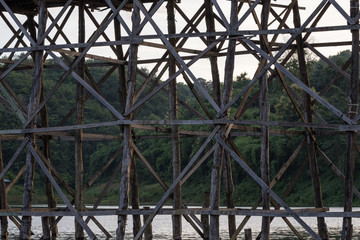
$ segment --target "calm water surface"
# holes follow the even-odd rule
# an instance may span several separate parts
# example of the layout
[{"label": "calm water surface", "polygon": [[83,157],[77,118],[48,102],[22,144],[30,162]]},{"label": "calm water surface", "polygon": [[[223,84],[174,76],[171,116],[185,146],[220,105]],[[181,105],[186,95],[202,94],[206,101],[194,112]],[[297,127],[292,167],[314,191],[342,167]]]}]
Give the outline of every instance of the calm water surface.
[{"label": "calm water surface", "polygon": [[[154,239],[159,240],[171,239],[172,235],[171,216],[158,215],[153,219],[153,233]],[[271,224],[271,239],[297,239],[286,224],[281,218],[275,218]],[[59,236],[58,240],[66,240],[74,239],[74,217],[64,217],[58,226],[59,230]],[[327,218],[326,221],[331,239],[339,239],[342,223],[342,218]],[[108,231],[114,238],[117,225],[117,218],[114,216],[106,216],[104,217],[97,217],[98,220]],[[252,230],[254,240],[260,230],[261,224],[261,217],[252,217],[244,227],[253,229]],[[200,237],[183,218],[183,239],[200,239]],[[41,220],[39,217],[34,217],[32,230],[35,235],[32,239],[40,239],[42,233]],[[227,232],[227,216],[220,216],[221,238],[224,239],[229,239]],[[9,220],[9,225],[10,239],[17,239],[20,231]],[[99,239],[106,239],[106,238],[99,228],[90,221],[89,226]],[[353,218],[354,232],[354,236],[360,236],[360,219]],[[288,218],[293,223],[304,238],[311,239],[311,238],[295,220]],[[133,239],[132,230],[132,220],[129,216],[126,232],[127,230],[128,239]],[[316,218],[302,218],[304,221],[316,231]],[[243,216],[237,216],[236,221],[238,225],[243,218]],[[342,208],[331,208],[330,211],[342,211]],[[241,232],[238,239],[243,239],[245,233]],[[359,209],[354,209],[354,211],[359,211]]]}]

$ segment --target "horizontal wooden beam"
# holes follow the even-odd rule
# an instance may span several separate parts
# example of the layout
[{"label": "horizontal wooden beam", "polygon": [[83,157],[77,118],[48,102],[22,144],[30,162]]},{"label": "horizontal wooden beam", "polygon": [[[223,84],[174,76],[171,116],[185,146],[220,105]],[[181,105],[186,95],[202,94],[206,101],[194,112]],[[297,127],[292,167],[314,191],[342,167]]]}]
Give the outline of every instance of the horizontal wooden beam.
[{"label": "horizontal wooden beam", "polygon": [[[186,214],[207,215],[226,215],[249,216],[259,216],[282,217],[293,217],[290,213],[284,210],[254,210],[242,208],[233,208],[235,209],[221,208],[218,210],[213,210],[206,208],[173,209],[167,208],[163,208],[157,211],[157,215],[182,215]],[[348,212],[333,212],[328,208],[305,208],[299,209],[297,208],[292,210],[300,217],[319,217],[338,218],[347,217],[360,218],[360,211]],[[0,210],[0,216],[71,216],[74,215],[63,208],[51,209],[36,209],[36,208],[29,212],[25,212],[20,209]],[[91,211],[77,212],[82,216],[115,216],[120,214],[123,215],[150,215],[154,213],[153,209],[146,210],[140,209],[129,209],[125,210],[109,209],[102,209],[95,211]]]}]

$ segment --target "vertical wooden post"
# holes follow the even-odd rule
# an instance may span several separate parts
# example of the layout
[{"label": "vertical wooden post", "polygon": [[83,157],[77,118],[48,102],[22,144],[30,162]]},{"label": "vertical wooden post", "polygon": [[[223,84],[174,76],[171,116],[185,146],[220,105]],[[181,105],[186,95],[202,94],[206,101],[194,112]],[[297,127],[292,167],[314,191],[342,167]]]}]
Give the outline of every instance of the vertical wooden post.
[{"label": "vertical wooden post", "polygon": [[[3,177],[0,181],[0,209],[4,210],[7,209],[7,195],[6,191],[5,178]],[[1,239],[3,240],[7,240],[8,238],[8,220],[7,216],[4,216],[0,218],[1,222]],[[2,172],[4,168],[2,153],[2,148],[1,139],[0,142],[0,172]]]},{"label": "vertical wooden post", "polygon": [[[36,107],[38,106],[40,98],[41,87],[41,83],[43,76],[43,51],[37,51],[32,54],[34,61],[34,68],[33,79],[28,107],[28,116],[31,116]],[[35,168],[34,159],[29,150],[26,155],[26,172],[24,185],[23,206],[23,211],[31,211],[32,197],[33,188],[34,184],[34,176]],[[45,29],[46,20],[46,16],[45,1],[43,0],[38,1],[39,7],[39,15],[38,32],[38,36],[41,36]],[[22,223],[20,229],[20,239],[31,239],[31,217],[26,216],[22,218]],[[28,16],[29,24],[29,31],[32,36],[36,39],[36,32],[34,20],[34,16]],[[23,127],[36,128],[36,116],[29,124],[29,126],[25,126]],[[35,149],[36,147],[35,136],[31,133],[32,143]]]},{"label": "vertical wooden post", "polygon": [[[171,125],[171,133],[173,160],[173,180],[175,181],[179,175],[181,171],[180,146],[179,130],[177,125]],[[176,78],[169,83],[169,117],[171,121],[177,120],[178,116],[177,87],[177,83]],[[176,34],[175,15],[175,10],[174,12],[175,4],[175,0],[169,0],[167,4],[167,9],[168,31],[169,34]],[[173,239],[178,240],[182,238],[182,215],[172,215],[173,227]],[[181,184],[179,183],[175,188],[173,192],[173,209],[179,209],[182,207],[181,194]],[[174,57],[170,53],[168,62],[169,66],[169,76],[175,74],[176,70],[176,62]],[[174,47],[176,44],[176,39],[173,38],[169,40]]]},{"label": "vertical wooden post", "polygon": [[[268,126],[263,125],[265,126],[261,126],[261,151],[260,158],[261,178],[264,183],[269,186],[270,182],[269,170],[270,166],[269,153],[269,133]],[[269,113],[268,90],[268,78],[266,72],[259,80],[260,94],[259,98],[260,114],[260,119],[263,123],[269,120]],[[261,26],[262,30],[266,30],[268,23],[270,8],[270,1],[264,0],[262,2],[263,5],[261,17]],[[261,239],[264,240],[269,239],[270,227],[270,217],[262,216]],[[270,197],[268,193],[262,188],[262,206],[264,210],[270,210]],[[267,35],[261,35],[260,38],[260,45],[262,50],[268,52],[267,45]],[[261,61],[266,61],[263,57]]]},{"label": "vertical wooden post", "polygon": [[[134,154],[132,155],[131,164],[131,172],[130,176],[131,188],[131,201],[132,209],[139,209],[139,191],[138,178],[136,165],[135,158]],[[133,215],[133,233],[135,237],[139,231],[141,227],[141,219],[140,215]]]},{"label": "vertical wooden post", "polygon": [[[230,209],[235,208],[234,195],[234,187],[232,175],[231,159],[230,155],[226,151],[224,156],[223,173],[223,179],[224,189],[226,200],[226,207]],[[228,221],[229,237],[230,237],[235,233],[236,229],[236,220],[235,215],[228,215]]]},{"label": "vertical wooden post", "polygon": [[[123,139],[124,137],[123,146],[123,153],[120,186],[119,211],[128,209],[129,197],[129,187],[130,181],[129,181],[131,169],[131,165],[134,153],[133,152],[132,141],[133,141],[131,129],[130,125],[124,126]],[[133,100],[136,82],[137,63],[137,59],[138,45],[132,44],[129,50],[129,62],[128,67],[127,90],[125,111],[129,110],[133,104]],[[118,215],[118,227],[116,231],[116,239],[124,239],[127,217],[126,215]],[[140,13],[137,5],[133,5],[132,21],[133,25],[131,29],[136,30],[140,23]],[[132,119],[131,113],[129,116],[126,116],[127,119]]]},{"label": "vertical wooden post", "polygon": [[[319,208],[323,208],[323,203],[321,193],[321,186],[318,167],[316,155],[315,143],[315,139],[312,135],[312,130],[306,129],[307,147],[310,168],[312,180],[314,196],[315,207]],[[300,77],[301,81],[310,87],[310,81],[307,72],[303,40],[300,34],[296,39],[298,56]],[[310,124],[312,121],[312,112],[311,97],[304,92],[304,105],[305,117]],[[319,236],[323,239],[328,239],[328,235],[327,228],[324,217],[317,217]],[[300,27],[301,24],[298,4],[297,1],[294,5],[293,13],[294,15],[294,23],[295,27]]]},{"label": "vertical wooden post", "polygon": [[[58,234],[58,230],[55,221],[55,217],[42,217],[43,233],[42,239],[50,239],[51,237],[56,238]],[[52,184],[47,177],[45,181],[46,183],[46,187],[45,191],[46,191],[48,207],[51,208],[56,208],[57,204],[55,198]],[[50,163],[50,137],[45,135],[41,137],[42,141],[42,148],[43,154]],[[47,107],[45,106],[40,110],[41,121],[41,125],[44,129],[44,127],[49,127],[48,118],[48,114]],[[41,78],[41,82],[40,103],[44,98],[44,80],[45,79]],[[43,16],[47,17],[45,12]],[[45,17],[44,21],[48,20]],[[45,23],[42,25],[45,26]],[[44,31],[45,29],[41,30]]]},{"label": "vertical wooden post", "polygon": [[[204,238],[202,239],[207,240],[209,239],[209,215],[205,214],[202,214],[201,217],[201,221],[203,228],[203,232]],[[209,199],[210,195],[209,192],[204,192],[203,197],[203,201],[202,208],[209,208]]]},{"label": "vertical wooden post", "polygon": [[[212,169],[211,182],[210,198],[210,202],[209,206],[211,210],[216,210],[219,208],[220,192],[220,186],[221,172],[223,156],[223,148],[221,148],[220,144],[217,144],[214,153],[214,157]],[[217,67],[216,58],[210,58],[212,72],[213,92],[215,102],[219,105],[221,105],[221,97],[220,80],[218,72],[216,74]],[[211,0],[205,0],[206,17],[207,29],[209,31],[215,31],[213,7]],[[210,215],[209,239],[215,239],[219,238],[219,216]],[[209,43],[213,38],[208,38]]]},{"label": "vertical wooden post", "polygon": [[[152,228],[152,223],[150,222],[146,228],[144,232],[144,240],[151,240],[153,239]],[[149,215],[143,215],[143,221],[146,222],[147,218],[148,220]],[[150,210],[150,207],[144,207],[144,210]]]},{"label": "vertical wooden post", "polygon": [[[33,186],[34,166],[34,160],[31,155],[32,154],[27,150],[26,159],[26,169],[24,186],[23,203],[23,211],[31,211],[32,195]],[[31,115],[29,110],[33,110],[37,101],[38,93],[40,86],[40,80],[42,63],[40,64],[37,58],[37,52],[31,54],[34,60],[34,69],[32,86],[31,93],[28,106],[28,117]],[[30,239],[31,235],[31,217],[27,217],[23,216],[20,229],[20,240]],[[35,36],[36,34],[34,19],[34,16],[28,16],[29,26],[29,33],[33,32]],[[35,120],[30,123],[30,127],[36,127]],[[33,143],[35,147],[35,142],[34,135],[31,135],[32,141],[32,145]]]},{"label": "vertical wooden post", "polygon": [[[214,100],[219,106],[221,103],[221,98],[220,79],[218,65],[218,57],[216,56],[211,56],[209,58],[211,67],[213,90]],[[204,0],[206,14],[205,15],[206,24],[207,28],[207,32],[212,33],[216,32],[213,8],[213,4],[212,4],[211,0]],[[208,36],[207,39],[208,43],[206,44],[210,45],[216,38],[213,36]],[[211,51],[216,52],[217,51],[216,47],[214,47]]]},{"label": "vertical wooden post", "polygon": [[[122,113],[126,112],[125,111],[126,99],[126,91],[127,93],[126,84],[126,77],[125,66],[122,64],[118,66],[119,89],[119,97],[120,105],[122,109]],[[114,22],[114,28],[115,40],[118,41],[121,39],[121,29],[120,22],[115,17]],[[117,59],[120,60],[124,60],[124,57],[122,45],[116,45],[116,51]]]},{"label": "vertical wooden post", "polygon": [[[78,212],[83,210],[83,195],[82,191],[83,181],[83,164],[82,145],[82,141],[83,129],[75,130],[75,194],[75,208]],[[84,98],[85,94],[84,87],[79,83],[77,83],[76,98],[76,124],[83,124],[84,118]],[[78,11],[79,15],[78,24],[78,37],[79,43],[85,42],[85,17],[84,15],[85,11],[84,9],[85,5],[83,0],[79,0],[79,7]],[[84,239],[84,232],[82,227],[75,219],[75,238],[81,240],[79,239]],[[77,69],[77,73],[81,78],[85,78],[85,61],[86,60],[82,59],[79,64]],[[84,49],[79,48],[79,53]]]},{"label": "vertical wooden post", "polygon": [[[36,51],[32,55],[34,59],[34,66],[33,79],[30,96],[28,107],[28,117],[30,117],[38,105],[40,96],[41,87],[41,83],[43,75],[43,51]],[[32,197],[34,177],[34,172],[35,168],[34,159],[30,152],[31,151],[27,151],[26,158],[26,172],[24,185],[23,204],[23,211],[31,211]],[[45,0],[39,0],[38,3],[39,8],[39,12],[38,35],[39,37],[44,32],[46,21],[46,17]],[[20,229],[20,239],[31,239],[31,216],[24,216],[22,219],[22,223]],[[29,24],[29,31],[36,39],[36,33],[34,20],[34,16],[28,16]],[[23,127],[36,128],[36,116],[29,124],[29,126],[25,126]],[[36,148],[35,136],[32,133],[30,136],[32,140],[33,147]]]},{"label": "vertical wooden post", "polygon": [[[225,156],[223,147],[219,144],[217,144],[214,153],[214,159],[213,164],[211,184],[210,201],[210,209],[215,210],[219,209],[220,201],[220,190],[221,172],[224,164],[226,167],[225,170],[226,172],[225,183],[227,195],[227,206],[233,207],[234,204],[232,194],[233,190],[231,172],[230,162],[230,158],[223,159]],[[224,84],[222,98],[218,96],[221,101],[221,107],[225,107],[230,100],[232,95],[233,81],[233,74],[235,62],[236,39],[230,39],[229,42],[225,65]],[[219,239],[219,216],[212,215],[210,218],[210,228],[209,239]],[[237,0],[231,0],[231,20],[230,25],[233,26],[237,23]],[[229,217],[229,227],[230,235],[235,232],[236,228],[235,221],[235,217]],[[226,127],[222,127],[222,129],[217,133],[218,137],[222,138],[226,138]],[[229,118],[229,110],[227,110],[225,116],[222,118]],[[223,161],[227,161],[225,165]]]},{"label": "vertical wooden post", "polygon": [[252,240],[252,230],[250,229],[246,229],[244,230],[245,234],[245,240]]},{"label": "vertical wooden post", "polygon": [[[347,139],[348,143],[347,148],[347,159],[345,169],[344,212],[351,212],[353,203],[353,183],[355,163],[356,156],[356,152],[357,132],[348,132]],[[358,109],[358,93],[359,71],[359,30],[351,30],[352,34],[352,47],[351,70],[351,78],[349,96],[349,110],[348,114],[349,118],[353,119],[357,115]],[[348,218],[343,218],[342,239],[352,239],[353,231],[352,220],[349,216]],[[359,11],[359,0],[350,0],[350,13],[352,18],[356,17]]]}]

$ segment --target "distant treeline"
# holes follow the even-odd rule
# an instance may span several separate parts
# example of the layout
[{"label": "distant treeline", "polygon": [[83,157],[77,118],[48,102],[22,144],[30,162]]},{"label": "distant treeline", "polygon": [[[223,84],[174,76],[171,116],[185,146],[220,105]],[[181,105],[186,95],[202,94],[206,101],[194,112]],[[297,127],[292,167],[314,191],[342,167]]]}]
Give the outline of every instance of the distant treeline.
[{"label": "distant treeline", "polygon": [[[147,160],[169,186],[172,180],[172,164],[171,141],[166,136],[167,126],[158,126],[164,128],[164,132],[155,133],[151,131],[134,129],[135,143]],[[308,72],[313,90],[321,94],[329,102],[345,113],[347,112],[347,97],[350,82],[343,77],[338,78],[325,93],[321,92],[336,75],[335,70],[322,61],[308,57]],[[270,142],[271,177],[274,177],[281,167],[290,157],[304,139],[303,128],[278,128],[271,129],[293,130],[291,135],[271,134]],[[117,141],[83,141],[84,174],[84,184],[121,148],[121,139]],[[50,126],[58,126],[75,105],[76,83],[70,76],[56,92],[47,105]],[[70,137],[72,133],[68,131],[69,141],[51,140],[51,161],[64,180],[73,188],[75,184],[74,151],[73,142]],[[270,121],[299,122],[299,118],[279,80],[275,77],[269,84]],[[183,200],[192,203],[201,203],[203,192],[210,191],[210,184],[212,164],[211,155],[195,173],[183,185]],[[343,182],[331,170],[320,155],[317,155],[321,177],[322,189],[325,206],[341,206],[343,201]],[[232,168],[235,201],[237,205],[250,205],[260,197],[260,189],[234,160]],[[316,135],[318,147],[343,171],[346,158],[346,135],[339,134],[323,135]],[[232,138],[243,158],[254,171],[259,174],[260,137],[255,134],[240,134]],[[140,200],[144,203],[154,203],[159,200],[163,191],[154,178],[138,158],[137,165],[140,187]],[[138,110],[135,119],[168,119],[168,99],[166,91],[160,91]],[[286,200],[291,205],[312,206],[313,198],[309,167],[307,165]],[[5,79],[26,107],[29,98],[32,81],[32,70],[18,70],[10,73]],[[84,123],[92,123],[115,120],[112,114],[92,96],[85,102]],[[118,74],[116,69],[99,88],[105,99],[121,112]],[[304,146],[282,178],[274,187],[275,192],[282,196],[306,158],[307,152]],[[204,141],[204,137],[183,137],[181,143],[182,166],[185,166]],[[0,104],[0,129],[22,129],[21,123],[8,105]],[[89,191],[85,200],[91,203],[99,194],[100,188],[109,178],[121,159],[121,153]],[[50,67],[44,69],[44,87],[46,96],[64,72],[60,68]],[[179,98],[205,116],[206,115],[185,83],[179,82],[178,87]],[[5,165],[10,159],[21,142],[17,140],[2,140],[2,151]],[[252,102],[248,101],[245,112],[241,116],[240,120],[259,120],[258,99]],[[339,119],[317,103],[313,105],[315,114],[329,123],[340,123]],[[121,135],[121,128],[117,126],[87,129],[83,133]],[[89,67],[94,82],[98,82],[112,68],[108,66]],[[5,177],[12,181],[25,162],[24,151]],[[238,93],[251,79],[245,72],[235,78],[234,85],[234,94]],[[44,192],[44,176],[37,166],[34,192]],[[110,204],[116,204],[119,192],[116,180],[104,202]],[[348,50],[329,58],[340,67],[351,57]],[[297,103],[302,110],[302,90],[288,79],[284,79],[298,98]],[[198,119],[195,115],[179,103],[179,119]],[[207,132],[211,131],[211,126],[197,126],[182,126],[181,130]],[[295,76],[299,76],[296,58],[285,65]],[[9,191],[9,198],[22,192],[23,182],[21,178],[13,190]],[[212,94],[212,85],[210,81],[199,79],[207,90]],[[75,113],[62,124],[67,125],[75,125]],[[256,98],[259,84],[255,85],[248,99]],[[143,80],[140,76],[137,81],[137,90],[141,87]],[[231,114],[232,118],[240,102],[234,105]],[[152,90],[147,87],[140,97]],[[205,105],[211,110],[211,105],[204,100]],[[360,172],[359,164],[356,164],[356,173]],[[317,117],[313,117],[315,122],[320,123]],[[37,147],[42,148],[40,139]],[[210,112],[214,117],[216,112]],[[51,66],[50,60],[46,63]]]}]

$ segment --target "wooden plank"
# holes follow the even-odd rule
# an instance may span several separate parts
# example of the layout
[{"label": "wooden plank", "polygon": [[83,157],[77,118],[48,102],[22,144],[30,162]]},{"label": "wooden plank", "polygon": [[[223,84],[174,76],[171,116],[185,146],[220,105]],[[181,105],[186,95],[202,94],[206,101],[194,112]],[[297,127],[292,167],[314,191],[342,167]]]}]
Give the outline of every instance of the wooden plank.
[{"label": "wooden plank", "polygon": [[[123,60],[118,60],[110,58],[100,56],[92,54],[87,54],[83,57],[96,60],[103,61],[116,64],[124,64],[127,62]],[[80,56],[81,54],[82,53],[61,49],[52,50],[55,52],[64,53],[73,56]]]},{"label": "wooden plank", "polygon": [[[289,213],[289,216],[292,216],[309,234],[315,239],[321,240],[320,239],[320,238],[303,220],[278,196],[247,166],[238,156],[238,155],[227,146],[225,142],[223,142],[220,138],[216,138],[217,142],[221,144],[231,155],[250,176],[258,183],[260,187],[267,190],[267,191],[275,201]],[[263,210],[261,211],[265,211],[267,210]]]},{"label": "wooden plank", "polygon": [[254,47],[253,43],[249,40],[246,38],[243,39],[244,42],[252,48],[258,52],[262,54],[261,55],[269,60],[269,62],[261,71],[261,72],[246,85],[232,100],[230,103],[225,106],[219,111],[217,115],[220,116],[242,96],[248,89],[252,87],[265,72],[274,64],[278,67],[278,66],[279,65],[282,67],[280,64],[277,65],[276,64],[277,59],[285,52],[287,48],[295,39],[306,27],[313,19],[327,1],[323,0],[319,5],[303,24],[301,28],[297,29],[295,33],[293,33],[291,37],[278,52],[273,58],[269,58],[269,56],[262,51],[261,50],[261,49],[256,46]]},{"label": "wooden plank", "polygon": [[78,63],[82,60],[85,55],[94,44],[101,34],[106,28],[109,24],[118,14],[117,14],[127,2],[127,0],[124,0],[119,6],[111,17],[98,28],[95,34],[91,38],[79,57],[72,63],[71,67],[69,67],[60,60],[55,54],[50,51],[46,52],[53,57],[53,59],[57,61],[59,65],[63,67],[66,71],[50,93],[48,97],[44,100],[34,112],[32,116],[31,115],[25,125],[27,125],[29,121],[31,121],[42,107],[50,98],[54,93],[58,87],[62,84],[66,77],[70,74],[91,93],[105,106],[116,116],[120,119],[123,119],[122,115],[113,107],[108,103],[95,91],[84,81],[76,74],[72,71],[77,67]]},{"label": "wooden plank", "polygon": [[[136,153],[143,163],[148,169],[158,182],[165,191],[167,191],[169,187],[168,186],[158,175],[146,159],[141,152],[133,142],[132,146],[134,149]],[[205,155],[205,156],[200,159],[188,173],[183,178],[181,184],[183,184],[193,173],[208,157],[212,152],[214,148],[213,146]],[[188,215],[184,215],[184,217],[190,224],[199,234],[201,236],[203,235],[201,231],[196,225],[194,221],[200,225],[201,226],[200,222],[197,218],[197,217],[193,215],[189,216]],[[187,207],[183,202],[181,206],[183,208],[187,208]]]},{"label": "wooden plank", "polygon": [[149,223],[150,223],[157,213],[162,207],[165,202],[171,193],[173,189],[181,180],[191,168],[192,166],[196,161],[200,155],[205,149],[210,142],[214,137],[217,132],[219,131],[220,127],[216,126],[218,127],[215,127],[211,134],[202,145],[198,150],[195,155],[191,158],[189,162],[184,168],[181,173],[168,189],[159,202],[155,208],[153,212],[149,217],[148,219],[143,225],[139,232],[135,237],[134,239],[139,239],[145,229]]},{"label": "wooden plank", "polygon": [[[319,147],[320,146],[317,146],[317,150],[322,157],[325,161],[326,164],[333,170],[336,175],[342,179],[342,181],[345,181],[345,177],[344,175],[337,167],[329,158]],[[360,198],[360,192],[354,185],[353,189],[353,193],[359,198]]]},{"label": "wooden plank", "polygon": [[[202,52],[199,50],[186,48],[180,47],[176,47],[175,45],[174,49],[179,52],[189,53],[196,54],[196,55]],[[153,43],[143,41],[140,45],[156,48],[165,49],[167,49],[167,47],[161,44]],[[218,53],[210,51],[207,53],[206,53],[204,57],[214,56],[218,56]]]},{"label": "wooden plank", "polygon": [[[339,110],[335,107],[326,101],[304,84],[287,70],[280,64],[276,62],[272,63],[278,68],[286,75],[295,83],[315,99],[321,104],[335,115],[342,119],[346,122],[350,124],[354,124],[354,121],[350,119],[346,116]],[[254,49],[256,49],[262,56],[266,57],[269,61],[273,61],[275,58],[270,57],[264,52],[256,46],[250,41],[244,39],[243,41],[245,42]]]},{"label": "wooden plank", "polygon": [[305,46],[313,52],[324,61],[333,69],[340,73],[342,76],[349,80],[350,80],[351,76],[341,68],[339,67],[334,63],[323,55],[318,51],[310,44],[305,42],[304,45]]},{"label": "wooden plank", "polygon": [[61,19],[63,15],[66,11],[70,5],[73,1],[74,0],[67,0],[65,4],[63,4],[61,9],[59,13],[57,14],[56,18],[52,20],[49,26],[46,30],[45,32],[45,28],[43,34],[39,35],[38,40],[37,38],[37,42],[40,46],[41,44],[39,43],[42,43],[53,29],[57,24],[60,19]]},{"label": "wooden plank", "polygon": [[[208,208],[196,208],[180,209],[176,210],[171,208],[163,208],[156,213],[159,215],[187,215],[191,214],[202,215],[229,215],[244,216],[248,215],[253,216],[282,217],[292,217],[291,213],[290,213],[285,210],[277,210],[273,209],[269,210],[256,210],[237,208],[232,209],[222,208],[215,210],[211,210]],[[304,208],[302,209],[294,209],[293,213],[301,217],[319,217],[334,218],[349,217],[360,218],[360,211],[346,212],[333,212],[329,211],[329,208],[323,208],[319,209],[315,208]],[[73,216],[72,213],[63,209],[35,209],[29,212],[22,211],[21,209],[10,209],[13,211],[0,211],[0,216]],[[151,215],[154,211],[154,209],[146,210],[148,209],[132,209],[122,210],[121,213],[117,210],[113,209],[101,209],[103,210],[78,212],[82,216],[113,216],[118,214],[135,215]]]},{"label": "wooden plank", "polygon": [[9,7],[4,0],[0,0],[0,2],[6,11],[10,16],[12,19],[16,24],[29,41],[30,41],[31,45],[35,46],[37,45],[26,29],[24,27],[14,13]]},{"label": "wooden plank", "polygon": [[[79,129],[88,129],[102,127],[107,127],[119,125],[168,125],[215,125],[213,124],[221,125],[231,124],[244,125],[251,125],[281,127],[299,127],[325,129],[333,130],[338,131],[339,134],[343,134],[340,132],[352,131],[356,131],[360,130],[360,126],[356,125],[328,124],[303,123],[297,122],[273,122],[271,121],[265,122],[254,120],[229,120],[219,119],[217,120],[179,120],[175,121],[163,120],[120,120],[109,122],[95,123],[79,125],[66,126],[45,128],[29,129],[0,130],[0,136],[11,137],[5,135],[20,135],[32,133],[40,134],[44,134],[54,132],[67,131],[71,131]],[[54,135],[58,135],[60,133],[51,133]],[[320,131],[320,133],[326,133],[321,131]],[[203,135],[200,131],[199,134]],[[278,131],[274,131],[275,133]]]},{"label": "wooden plank", "polygon": [[[97,21],[95,17],[93,15],[92,11],[90,11],[88,7],[86,8],[85,9],[85,10],[88,16],[91,20],[96,28],[99,28],[100,26],[100,25]],[[105,40],[106,41],[110,42],[111,41],[110,39],[104,31],[102,34],[102,35]],[[110,46],[110,47],[114,53],[115,53],[117,57],[118,56],[116,48],[116,46]],[[111,12],[109,11],[107,15],[104,19],[108,18],[110,16]],[[114,20],[114,24],[115,23],[118,21]],[[118,38],[117,40],[119,40]],[[119,58],[118,60],[120,60]]]},{"label": "wooden plank", "polygon": [[22,176],[24,173],[26,169],[26,165],[24,165],[19,171],[16,176],[12,179],[11,183],[7,186],[6,191],[8,193],[18,181]]},{"label": "wooden plank", "polygon": [[[314,203],[316,208],[322,208],[323,206],[321,187],[318,164],[315,147],[315,138],[310,136],[312,133],[312,129],[307,129],[305,136],[307,139],[307,151],[309,160],[310,170],[313,188],[314,198]],[[307,66],[305,58],[304,46],[304,42],[301,35],[296,38],[300,76],[300,80],[308,87],[310,87],[310,82],[307,71]],[[305,119],[309,122],[313,122],[312,112],[312,108],[311,99],[310,95],[304,93],[303,99],[304,105]],[[319,236],[323,239],[328,239],[329,237],[326,223],[324,218],[318,218],[317,223]],[[294,23],[295,27],[300,27],[301,23],[300,15],[300,11],[297,2],[294,6],[293,15],[294,13]]]},{"label": "wooden plank", "polygon": [[216,111],[220,110],[219,107],[214,101],[208,93],[201,85],[197,78],[194,75],[187,65],[181,58],[177,52],[174,49],[171,44],[154,21],[155,20],[151,19],[149,14],[143,6],[138,0],[134,0],[134,4],[138,5],[139,8],[144,15],[151,24],[158,35],[159,37],[167,47],[170,52],[174,57],[179,64],[180,62],[180,64],[184,70],[190,77],[194,82],[195,85]]},{"label": "wooden plank", "polygon": [[[161,83],[154,91],[146,96],[141,100],[135,104],[134,105],[129,111],[130,112],[132,112],[142,105],[145,102],[152,97],[168,84],[170,82],[184,71],[184,68],[180,68],[175,74],[171,76],[166,80]],[[219,41],[224,38],[220,37],[221,38],[216,41],[215,41],[205,49],[203,50],[201,54],[198,55],[189,62],[188,62],[187,66],[189,67],[214,47],[215,47],[218,42]],[[129,113],[124,113],[127,114]]]},{"label": "wooden plank", "polygon": [[58,193],[70,211],[72,216],[76,217],[75,218],[81,225],[85,230],[90,238],[93,239],[97,239],[96,237],[90,229],[86,224],[81,217],[81,215],[75,210],[70,202],[67,198],[62,191],[60,187],[54,179],[47,169],[45,165],[39,156],[36,152],[36,150],[29,144],[28,143],[27,147],[30,151],[32,155],[43,171],[47,177],[51,182]]},{"label": "wooden plank", "polygon": [[[347,21],[350,25],[354,25],[356,24],[353,19],[354,16],[355,18],[357,14],[352,16],[351,18],[337,2],[336,0],[329,0],[332,4],[338,11]],[[355,2],[353,1],[352,1],[350,2]]]}]

